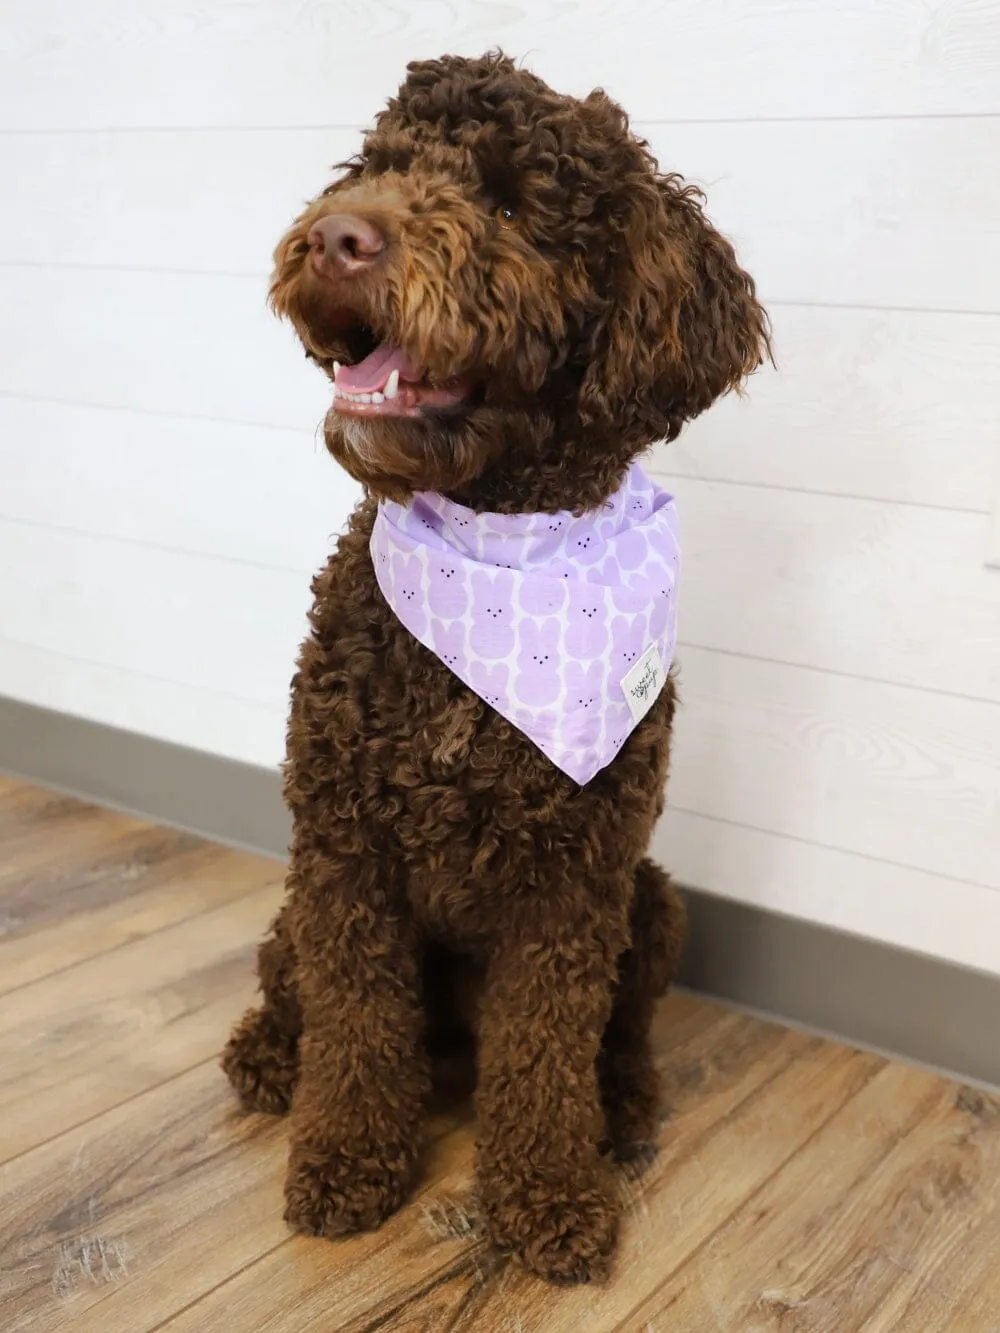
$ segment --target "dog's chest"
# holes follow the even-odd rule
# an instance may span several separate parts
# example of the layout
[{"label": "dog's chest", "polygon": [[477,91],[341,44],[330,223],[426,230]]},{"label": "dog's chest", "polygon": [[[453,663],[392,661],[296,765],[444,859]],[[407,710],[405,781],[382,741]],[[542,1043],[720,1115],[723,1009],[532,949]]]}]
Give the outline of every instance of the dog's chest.
[{"label": "dog's chest", "polygon": [[363,773],[371,786],[378,781],[393,789],[403,803],[428,785],[456,784],[470,795],[487,790],[512,764],[526,785],[566,783],[528,739],[506,722],[403,626],[386,603],[378,587],[367,550],[351,540],[359,534],[351,533],[314,585],[313,634],[304,646],[295,692],[315,727],[321,728],[335,766]]},{"label": "dog's chest", "polygon": [[557,874],[576,875],[580,864],[597,865],[616,844],[644,848],[655,817],[664,779],[673,687],[669,687],[611,764],[582,788],[554,766],[524,734],[493,710],[399,622],[379,592],[362,532],[352,532],[314,586],[313,634],[303,647],[289,730],[290,796],[328,800],[334,813],[349,815],[358,848],[394,847],[408,867],[408,890],[421,919],[443,937],[469,941],[491,904],[500,912],[511,892],[525,890]]}]

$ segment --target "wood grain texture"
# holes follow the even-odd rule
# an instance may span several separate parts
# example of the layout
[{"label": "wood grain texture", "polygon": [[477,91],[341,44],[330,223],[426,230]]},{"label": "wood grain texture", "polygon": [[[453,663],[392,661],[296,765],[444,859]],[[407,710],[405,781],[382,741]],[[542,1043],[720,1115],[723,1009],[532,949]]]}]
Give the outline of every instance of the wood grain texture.
[{"label": "wood grain texture", "polygon": [[[39,898],[33,933],[40,977],[0,1000],[4,1074],[3,1147],[18,1133],[19,1154],[0,1166],[0,1305],[5,1333],[351,1333],[493,1330],[503,1333],[630,1333],[666,1327],[744,1333],[791,1327],[835,1333],[980,1333],[992,1327],[1000,1294],[995,1261],[1000,1234],[993,1184],[1000,1166],[1000,1099],[677,993],[660,1009],[654,1034],[666,1102],[658,1157],[643,1177],[621,1175],[623,1245],[613,1280],[601,1288],[549,1288],[492,1252],[483,1237],[472,1177],[473,1130],[467,1106],[430,1120],[423,1181],[414,1200],[376,1233],[335,1244],[290,1236],[280,1216],[287,1130],[281,1121],[238,1113],[213,1052],[247,997],[251,961],[244,934],[262,927],[275,895],[260,882],[280,868],[241,853],[163,842],[166,834],[0,778],[0,849],[42,838],[51,851],[51,867],[37,866]],[[131,885],[136,920],[174,889],[176,922],[123,945]],[[161,848],[150,882],[113,873],[127,845]],[[82,918],[90,921],[95,956],[66,969],[64,930]],[[72,838],[88,819],[108,835],[104,849]],[[106,899],[89,900],[97,883],[107,884]],[[166,1014],[163,998],[170,987],[176,1011]],[[10,943],[0,940],[0,976]]]},{"label": "wood grain texture", "polygon": [[[225,560],[202,561],[190,554],[143,545],[132,546],[124,563],[120,545],[112,539],[23,525],[0,525],[0,564],[20,570],[18,579],[0,582],[0,622],[11,639],[55,652],[68,652],[83,659],[272,706],[285,700],[297,650],[305,631],[310,596],[308,575]],[[46,616],[38,618],[39,605],[47,607]],[[158,591],[155,599],[148,597],[150,587]]]},{"label": "wood grain texture", "polygon": [[728,397],[686,427],[679,440],[654,452],[653,469],[661,473],[987,512],[1000,484],[1000,454],[996,447],[996,422],[1000,398],[1000,319],[987,316],[781,305],[772,307],[778,369],[765,368],[751,379],[745,397]]},{"label": "wood grain texture", "polygon": [[653,852],[682,884],[706,886],[717,895],[990,973],[1000,973],[1000,895],[996,889],[792,837],[669,806],[654,835]]},{"label": "wood grain texture", "polygon": [[[309,125],[354,122],[371,114],[370,88],[392,91],[410,59],[440,55],[444,48],[474,55],[498,43],[556,85],[582,95],[599,83],[631,103],[635,115],[686,118],[807,115],[818,116],[957,113],[1000,110],[993,73],[1000,58],[1000,29],[991,0],[938,0],[918,7],[907,0],[874,0],[862,6],[815,5],[809,0],[594,0],[580,13],[555,0],[499,5],[485,0],[419,0],[405,7],[379,0],[360,10],[337,3],[286,7],[274,0],[161,6],[154,20],[124,0],[99,0],[84,13],[60,4],[11,0],[4,12],[12,36],[0,62],[0,128],[75,128],[83,126]],[[713,52],[712,79],[701,77],[705,48]]]},{"label": "wood grain texture", "polygon": [[[676,443],[655,453],[650,466],[658,473],[907,502],[986,513],[1000,484],[1000,457],[994,448],[1000,374],[1000,318],[784,307],[774,313],[780,370],[759,372],[744,399],[728,398],[690,425]],[[135,411],[0,398],[0,516],[284,567],[311,569],[355,501],[358,489],[328,458],[311,428],[279,430]],[[238,484],[241,504],[220,506],[217,497]],[[315,374],[315,426],[327,391]],[[261,368],[261,375],[280,374],[280,366]],[[113,493],[105,483],[108,473],[117,479]],[[17,445],[30,438],[30,451]]]},{"label": "wood grain texture", "polygon": [[[1000,706],[720,652],[689,647],[678,652],[682,706],[676,728],[669,797],[675,808],[997,889],[1000,885],[1000,769]],[[747,873],[763,877],[767,866],[751,865]]]},{"label": "wood grain texture", "polygon": [[[859,1328],[876,1333],[946,1333],[990,1328],[998,1310],[986,1303],[1000,1293],[995,1261],[1000,1243],[1000,1216],[994,1206],[984,1210],[984,1195],[992,1195],[1000,1166],[1000,1100],[969,1089],[957,1089],[922,1071],[889,1066],[835,1114],[799,1152],[718,1229],[701,1252],[662,1283],[658,1291],[631,1314],[628,1327],[731,1328],[757,1333],[794,1326],[827,1333]],[[978,1233],[967,1262],[956,1238],[975,1229]]]},{"label": "wood grain texture", "polygon": [[216,1050],[236,1002],[248,1003],[253,993],[252,963],[255,945],[280,899],[280,888],[269,886],[119,947],[108,958],[101,954],[0,996],[0,1065],[5,1073],[0,1089],[0,1161],[8,1160],[75,1125],[209,1058]]},{"label": "wood grain texture", "polygon": [[1000,703],[1000,579],[982,563],[988,521],[984,515],[679,478],[675,486],[685,539],[681,639],[684,645],[734,652]]},{"label": "wood grain texture", "polygon": [[66,1327],[89,1327],[138,1333],[210,1287],[219,1274],[224,1276],[285,1239],[280,1193],[285,1138],[278,1122],[243,1117],[227,1094],[214,1062],[205,1062],[0,1168],[0,1195],[5,1223],[0,1262],[7,1302],[17,1310],[13,1327],[34,1333]]},{"label": "wood grain texture", "polygon": [[[399,1319],[424,1318],[426,1327],[477,1327],[480,1320],[526,1317],[521,1296],[548,1289],[498,1261],[483,1245],[471,1187],[471,1137],[466,1126],[459,1151],[447,1159],[416,1213],[393,1220],[403,1246],[420,1257],[387,1292],[369,1270],[345,1277],[343,1264],[332,1254],[307,1269],[286,1249],[266,1257],[257,1276],[242,1274],[169,1326],[172,1333],[196,1333],[200,1320],[221,1321],[224,1311],[239,1311],[241,1320],[269,1330],[325,1329],[332,1322],[347,1331],[396,1326]],[[667,1004],[658,1024],[669,1118],[664,1131],[667,1147],[657,1172],[678,1165],[691,1138],[725,1125],[734,1108],[789,1069],[808,1047],[810,1039],[704,1006],[682,995]],[[634,1181],[623,1180],[627,1217],[623,1266],[647,1261],[649,1218]],[[457,1255],[452,1243],[471,1229]],[[646,1191],[654,1192],[654,1176],[645,1180]],[[295,1320],[290,1323],[285,1312],[294,1304]],[[413,1295],[423,1293],[414,1311]],[[575,1304],[567,1294],[561,1303]]]},{"label": "wood grain texture", "polygon": [[[0,368],[0,394],[281,427],[313,433],[329,406],[328,384],[304,356],[290,331],[265,310],[265,278],[149,271],[38,268],[0,266],[0,300],[18,310],[18,337],[4,340],[4,356]],[[136,310],[144,311],[141,339],[135,336]]]},{"label": "wood grain texture", "polygon": [[[0,1168],[0,1196],[6,1217],[17,1219],[0,1248],[0,1270],[22,1315],[13,1328],[32,1333],[85,1326],[106,1333],[138,1333],[170,1317],[222,1281],[279,1250],[294,1276],[282,1294],[295,1308],[295,1282],[302,1283],[317,1246],[290,1237],[281,1217],[287,1134],[279,1120],[241,1115],[214,1061],[208,1061]],[[375,1283],[398,1239],[391,1226],[375,1236],[363,1237],[339,1247],[338,1264]],[[452,1137],[442,1149],[440,1139],[455,1128],[455,1119],[441,1116],[429,1126],[429,1167],[438,1175],[450,1153],[467,1151],[465,1137]],[[254,1328],[252,1317],[231,1327]]]},{"label": "wood grain texture", "polygon": [[[854,1097],[881,1065],[877,1057],[836,1048],[798,1034],[787,1034],[799,1038],[793,1049],[784,1049],[788,1063],[777,1069],[758,1059],[753,1068],[760,1081],[753,1087],[742,1086],[743,1097],[718,1126],[701,1120],[700,1106],[677,1124],[675,1141],[669,1122],[663,1138],[664,1149],[649,1175],[638,1181],[627,1177],[622,1189],[631,1240],[619,1258],[614,1282],[594,1292],[579,1288],[553,1306],[539,1285],[520,1275],[507,1292],[508,1309],[519,1314],[525,1327],[541,1325],[551,1333],[573,1333],[591,1321],[594,1328],[611,1329],[630,1316],[636,1288],[646,1288],[706,1242],[717,1224],[799,1149],[843,1102]],[[474,1330],[487,1312],[484,1306],[456,1324],[456,1329]],[[725,1044],[721,1041],[709,1057],[710,1064],[718,1053],[725,1068]]]},{"label": "wood grain texture", "polygon": [[335,129],[158,131],[19,134],[0,135],[0,172],[8,172],[11,192],[28,210],[5,210],[0,219],[0,259],[5,262],[218,272],[266,279],[273,247],[299,210],[331,180],[334,165],[359,150],[363,129],[392,89],[371,87],[371,103],[355,124]]},{"label": "wood grain texture", "polygon": [[[765,300],[989,312],[1000,312],[1000,234],[989,222],[1000,210],[1000,181],[996,172],[977,168],[1000,157],[1000,118],[820,122],[789,121],[733,127],[712,125],[664,126],[650,132],[651,148],[665,163],[707,187],[711,217],[735,240],[740,257],[754,275]],[[989,276],[979,268],[983,261],[993,269]]]},{"label": "wood grain texture", "polygon": [[[0,514],[9,520],[62,528],[102,537],[295,571],[309,577],[324,559],[362,491],[333,461],[314,432],[267,428],[115,410],[0,398]],[[239,504],[219,505],[218,496],[239,488]],[[15,441],[31,439],[31,450],[17,449]],[[108,475],[115,477],[114,491],[107,486]],[[94,466],[95,453],[102,459],[100,469]]]},{"label": "wood grain texture", "polygon": [[998,489],[997,496],[990,519],[986,559],[987,566],[995,570],[1000,568],[1000,489]]},{"label": "wood grain texture", "polygon": [[[1000,183],[992,166],[1000,156],[1000,120],[993,118],[805,121],[647,125],[626,96],[637,132],[648,138],[664,170],[678,171],[707,188],[711,216],[733,239],[768,303],[802,302],[1000,312],[1000,240],[992,221],[1000,210]],[[359,148],[361,132],[392,89],[372,83],[358,129],[137,134],[130,133],[0,136],[0,174],[21,204],[0,223],[0,260],[42,265],[178,270],[266,278],[273,245],[306,199],[315,195],[331,179],[331,165]]]},{"label": "wood grain texture", "polygon": [[258,857],[218,848],[186,834],[146,827],[139,833],[117,840],[83,872],[79,869],[80,851],[68,862],[49,853],[51,870],[19,871],[15,877],[5,872],[0,880],[0,902],[4,903],[3,968],[0,980],[0,995],[162,931],[174,925],[258,889],[281,884],[284,867]]}]

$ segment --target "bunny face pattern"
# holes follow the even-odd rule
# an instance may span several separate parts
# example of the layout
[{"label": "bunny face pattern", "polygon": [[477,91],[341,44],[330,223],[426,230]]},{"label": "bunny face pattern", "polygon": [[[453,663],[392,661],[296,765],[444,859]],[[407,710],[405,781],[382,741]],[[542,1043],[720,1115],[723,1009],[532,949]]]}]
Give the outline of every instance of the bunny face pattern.
[{"label": "bunny face pattern", "polygon": [[562,672],[562,659],[560,651],[560,622],[554,618],[542,621],[526,618],[519,628],[518,694],[521,701],[533,707],[552,705],[559,696]]},{"label": "bunny face pattern", "polygon": [[469,593],[460,561],[446,554],[433,553],[429,559],[428,606],[432,615],[447,619],[464,616],[469,604]]},{"label": "bunny face pattern", "polygon": [[607,642],[607,624],[605,616],[606,592],[604,587],[590,582],[577,582],[569,587],[569,614],[566,635],[567,650],[575,659],[590,660],[601,655]]},{"label": "bunny face pattern", "polygon": [[568,694],[567,703],[570,708],[589,711],[597,708],[600,704],[604,689],[605,665],[602,661],[594,661],[585,665],[579,662],[570,660],[567,664],[566,682]]},{"label": "bunny face pattern", "polygon": [[612,760],[636,725],[625,699],[623,678],[649,648],[655,648],[666,673],[676,638],[676,587],[680,565],[674,501],[633,464],[618,492],[591,514],[480,514],[433,494],[421,494],[404,506],[388,501],[381,503],[371,537],[371,554],[378,585],[399,621],[484,701],[531,738],[556,765],[582,786]]},{"label": "bunny face pattern", "polygon": [[497,708],[504,698],[507,690],[509,671],[508,665],[503,662],[490,664],[479,660],[473,660],[468,663],[469,673],[469,684],[478,695],[492,707]]},{"label": "bunny face pattern", "polygon": [[404,622],[417,638],[421,638],[426,624],[426,607],[423,586],[423,565],[416,556],[410,556],[398,551],[391,556],[390,567],[397,597],[407,613]]},{"label": "bunny face pattern", "polygon": [[429,638],[429,646],[452,671],[456,671],[460,664],[466,661],[466,624],[460,619],[454,619],[448,622],[433,619],[430,623]]},{"label": "bunny face pattern", "polygon": [[472,605],[470,642],[473,652],[479,657],[491,660],[509,657],[515,646],[513,601],[515,581],[512,574],[506,570],[487,571],[475,568],[471,574]]}]

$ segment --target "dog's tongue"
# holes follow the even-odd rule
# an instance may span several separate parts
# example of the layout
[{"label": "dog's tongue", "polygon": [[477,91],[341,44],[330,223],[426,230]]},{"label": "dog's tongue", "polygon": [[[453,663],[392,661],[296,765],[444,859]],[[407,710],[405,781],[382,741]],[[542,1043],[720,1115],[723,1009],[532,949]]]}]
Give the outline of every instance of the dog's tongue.
[{"label": "dog's tongue", "polygon": [[341,366],[336,380],[338,387],[349,393],[368,393],[381,391],[393,370],[398,370],[400,379],[415,383],[422,378],[423,370],[411,363],[400,347],[392,344],[382,343],[362,361],[352,366]]}]

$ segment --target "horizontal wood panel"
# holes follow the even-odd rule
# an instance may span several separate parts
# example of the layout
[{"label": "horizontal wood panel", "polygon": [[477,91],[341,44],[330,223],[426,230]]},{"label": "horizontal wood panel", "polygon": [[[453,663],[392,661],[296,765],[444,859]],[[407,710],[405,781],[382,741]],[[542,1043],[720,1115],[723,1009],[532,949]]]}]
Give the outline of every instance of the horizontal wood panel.
[{"label": "horizontal wood panel", "polygon": [[357,151],[361,142],[361,129],[323,129],[183,132],[179,131],[13,134],[0,136],[0,171],[21,207],[0,214],[0,261],[51,262],[267,275],[274,245],[299,210],[334,177],[333,165]]},{"label": "horizontal wood panel", "polygon": [[330,404],[329,382],[306,358],[290,332],[265,310],[265,283],[257,278],[162,273],[33,269],[0,267],[0,306],[17,312],[17,338],[4,339],[0,370],[0,393],[221,419],[314,431]]},{"label": "horizontal wood panel", "polygon": [[679,809],[894,862],[992,888],[1000,888],[1000,706],[692,648],[679,652],[682,710],[678,717],[670,789],[671,803]]},{"label": "horizontal wood panel", "polygon": [[[50,503],[53,522],[63,522],[75,488],[86,498],[72,522],[84,522],[91,506],[109,531],[126,534],[174,499],[184,509],[179,521],[193,541],[224,542],[226,532],[239,526],[247,558],[279,559],[278,547],[293,539],[301,555],[318,531],[334,531],[349,502],[317,445],[310,443],[329,400],[326,382],[260,309],[261,287],[255,280],[61,273],[81,298],[60,304],[61,328],[45,329],[41,311],[32,311],[0,368],[6,391],[243,419],[255,413],[299,431],[267,440],[261,431],[189,422],[156,422],[149,415],[83,412],[0,400],[0,513],[43,518]],[[1000,484],[996,423],[1000,407],[1000,318],[784,307],[773,310],[780,370],[762,370],[751,382],[745,399],[725,399],[687,428],[679,441],[653,455],[658,471],[987,511]],[[58,302],[58,283],[22,270],[0,273],[0,287],[26,301],[33,277]],[[218,346],[203,310],[221,281],[225,303],[242,311],[242,321],[224,311],[219,317],[227,339]],[[138,348],[126,321],[136,295],[152,313]],[[115,317],[85,328],[87,301],[101,299],[102,288]],[[274,508],[289,502],[299,506],[292,539]],[[130,498],[119,506],[102,468],[104,458],[113,459],[116,488]],[[216,487],[240,495],[240,504],[220,503]],[[37,351],[33,361],[22,346],[27,335]],[[54,353],[61,358],[58,378],[49,373]],[[334,492],[328,529],[321,515]],[[148,478],[156,479],[157,496],[149,496]]]},{"label": "horizontal wood panel", "polygon": [[1000,702],[1000,578],[983,564],[988,516],[682,478],[674,483],[683,527],[684,570],[680,611],[681,643],[726,650]]},{"label": "horizontal wood panel", "polygon": [[784,306],[772,308],[778,369],[765,368],[752,378],[745,398],[727,397],[691,424],[669,448],[657,448],[653,465],[658,472],[903,501],[986,512],[1000,484],[1000,450],[997,446],[997,420],[1000,413],[1000,318],[991,316]]},{"label": "horizontal wood panel", "polygon": [[472,55],[499,43],[560,89],[580,94],[601,83],[642,116],[681,118],[810,115],[918,114],[1000,110],[1000,94],[993,76],[1000,57],[1000,26],[991,0],[941,0],[917,6],[908,0],[872,0],[864,5],[817,5],[811,0],[594,0],[582,11],[554,0],[502,7],[485,0],[421,0],[404,8],[385,0],[374,0],[362,8],[312,3],[289,7],[274,0],[183,5],[173,0],[152,14],[123,0],[96,0],[83,10],[52,1],[12,0],[4,9],[8,33],[0,63],[0,127],[65,128],[117,125],[236,125],[350,123],[369,117],[376,103],[395,89],[409,59],[437,56],[446,48]]},{"label": "horizontal wood panel", "polygon": [[6,522],[0,529],[0,568],[18,570],[17,578],[0,580],[0,621],[4,636],[16,642],[141,675],[155,677],[274,708],[284,707],[298,646],[306,630],[305,617],[310,598],[308,578],[298,574],[119,543],[112,540]]},{"label": "horizontal wood panel", "polygon": [[283,758],[286,711],[285,695],[267,705],[129,670],[124,666],[81,660],[77,646],[69,640],[55,651],[0,636],[0,694],[79,717],[272,769]]},{"label": "horizontal wood panel", "polygon": [[[678,723],[670,800],[676,808],[915,867],[940,875],[1000,888],[1000,770],[1000,706],[687,647],[680,655],[683,708]],[[188,627],[169,665],[182,677],[213,680],[223,692],[229,670],[231,692],[245,693],[251,682],[269,707],[276,732],[297,637],[294,613],[282,639],[280,606],[266,604],[258,589],[256,627],[237,640],[229,607],[237,589],[216,584],[204,589],[198,615],[215,614],[217,628],[204,636]],[[155,657],[171,639],[170,622],[150,616],[131,621],[137,636],[123,645],[115,592],[86,582],[56,623],[70,642],[93,636],[95,650],[120,669]],[[51,633],[36,615],[30,626],[38,638]],[[136,575],[148,581],[149,566],[142,563]],[[30,584],[25,598],[37,604]]]},{"label": "horizontal wood panel", "polygon": [[[650,139],[664,169],[677,170],[707,186],[712,217],[735,241],[767,300],[1000,312],[1000,234],[991,222],[1000,212],[1000,118],[957,119],[755,123],[735,128],[731,124],[637,125]],[[285,133],[264,130],[247,133],[204,133],[13,135],[0,139],[0,173],[21,205],[0,224],[0,259],[266,274],[274,242],[303,201],[328,182],[331,164],[354,149],[361,138],[356,131],[306,130]]]},{"label": "horizontal wood panel", "polygon": [[[1000,892],[905,866],[719,820],[672,807],[669,802],[655,834],[652,853],[683,885],[705,889],[729,899],[987,972],[1000,974]],[[676,782],[668,790],[669,798],[682,783],[675,765]]]},{"label": "horizontal wood panel", "polygon": [[360,495],[360,489],[332,459],[314,433],[120,411],[0,398],[0,517],[33,522],[310,573],[323,563]]},{"label": "horizontal wood panel", "polygon": [[1000,213],[1000,118],[767,123],[740,127],[712,125],[661,126],[649,135],[660,160],[707,187],[711,215],[732,239],[766,300],[1000,312],[1000,231],[993,222]]},{"label": "horizontal wood panel", "polygon": [[[989,510],[999,461],[993,440],[1000,381],[1000,318],[775,308],[780,372],[763,371],[750,382],[748,401],[725,400],[696,422],[665,456],[667,467],[698,474]],[[0,393],[250,422],[314,433],[330,401],[327,383],[263,306],[263,284],[256,279],[166,274],[0,268],[0,295],[19,315],[18,338],[5,341],[0,368]],[[134,336],[138,309],[143,311],[142,337]],[[91,317],[95,301],[106,311],[102,320]]]},{"label": "horizontal wood panel", "polygon": [[[679,497],[686,551],[681,633],[685,642],[1000,700],[1000,579],[983,565],[987,516],[677,478],[668,481]],[[0,513],[16,519],[289,569],[306,576],[323,561],[358,489],[305,434],[0,399]],[[239,502],[219,503],[231,487]]]}]

